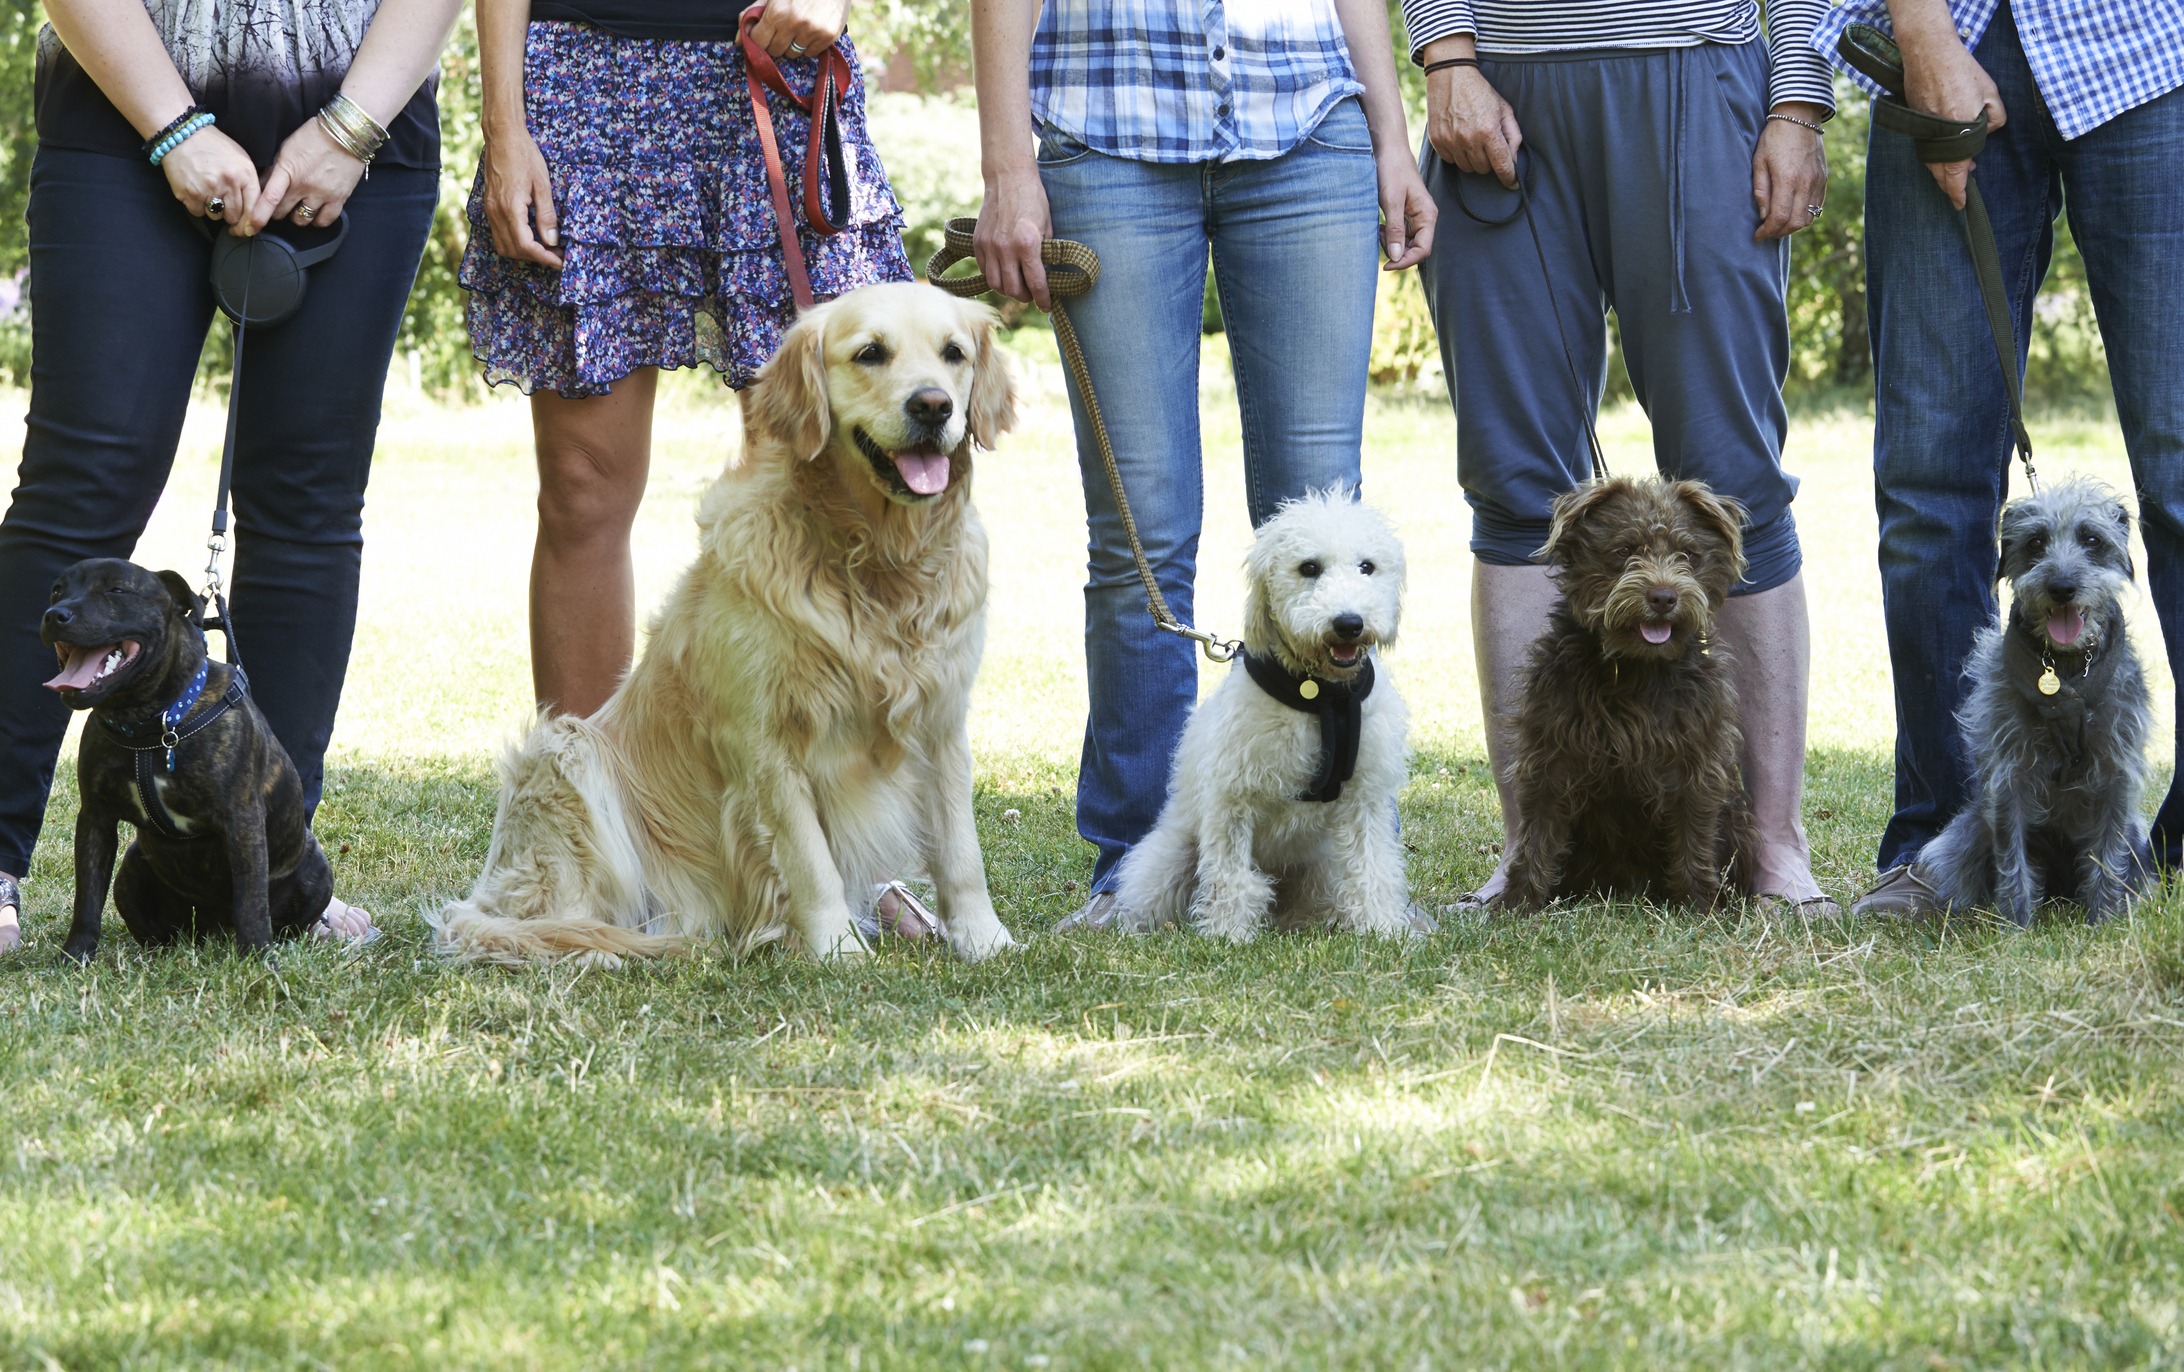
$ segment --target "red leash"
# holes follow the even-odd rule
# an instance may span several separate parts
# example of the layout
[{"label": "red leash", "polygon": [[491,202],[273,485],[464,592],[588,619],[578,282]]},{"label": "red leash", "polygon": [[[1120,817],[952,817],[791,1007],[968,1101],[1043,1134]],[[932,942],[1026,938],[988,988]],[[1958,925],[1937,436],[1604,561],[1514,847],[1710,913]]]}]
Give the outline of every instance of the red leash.
[{"label": "red leash", "polygon": [[838,41],[816,55],[817,71],[810,95],[800,95],[790,87],[769,53],[751,37],[751,26],[764,10],[755,5],[742,13],[739,31],[754,119],[763,149],[785,267],[798,309],[809,309],[815,303],[801,249],[766,92],[778,92],[811,116],[804,170],[804,206],[806,218],[815,233],[825,238],[839,233],[849,213],[850,195],[842,148],[840,109],[854,78]]}]

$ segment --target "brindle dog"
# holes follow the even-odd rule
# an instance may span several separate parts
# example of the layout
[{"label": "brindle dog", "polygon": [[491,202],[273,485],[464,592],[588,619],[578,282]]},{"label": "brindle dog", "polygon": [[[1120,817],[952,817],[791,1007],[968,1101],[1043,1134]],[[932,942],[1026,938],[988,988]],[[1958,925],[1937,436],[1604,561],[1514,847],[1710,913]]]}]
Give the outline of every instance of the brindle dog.
[{"label": "brindle dog", "polygon": [[[75,836],[76,893],[65,953],[87,963],[96,952],[110,878],[117,911],[138,942],[154,946],[230,933],[244,948],[268,954],[273,938],[303,934],[318,920],[332,894],[331,868],[308,826],[299,775],[232,667],[207,660],[201,603],[178,572],[152,573],[121,559],[88,559],[68,568],[55,584],[40,636],[57,654],[62,670],[48,683],[72,708],[92,711],[92,723],[83,730],[77,769],[81,803]],[[134,824],[137,835],[114,872],[118,821]],[[203,670],[204,686],[188,710],[168,719]]]},{"label": "brindle dog", "polygon": [[1534,908],[1557,896],[1598,891],[1660,897],[1712,908],[1730,883],[1748,883],[1756,840],[1739,764],[1741,730],[1729,659],[1711,633],[1716,614],[1743,573],[1741,508],[1699,482],[1613,478],[1579,487],[1556,500],[1549,539],[1537,556],[1554,566],[1560,593],[1546,633],[1532,647],[1516,713],[1517,747],[1511,771],[1520,824],[1501,903],[1512,909]]}]

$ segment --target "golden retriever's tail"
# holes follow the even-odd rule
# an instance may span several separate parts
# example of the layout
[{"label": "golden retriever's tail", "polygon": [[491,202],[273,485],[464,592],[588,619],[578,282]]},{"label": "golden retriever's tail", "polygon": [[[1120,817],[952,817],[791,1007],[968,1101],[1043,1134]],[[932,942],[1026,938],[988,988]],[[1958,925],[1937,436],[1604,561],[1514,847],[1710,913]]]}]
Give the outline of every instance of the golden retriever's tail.
[{"label": "golden retriever's tail", "polygon": [[656,914],[647,891],[636,827],[613,765],[613,743],[587,720],[543,717],[500,761],[502,788],[487,863],[468,899],[450,904],[430,919],[439,951],[455,959],[509,964],[566,959],[615,966],[625,957],[655,958],[683,946],[688,940],[643,931]]},{"label": "golden retriever's tail", "polygon": [[675,936],[652,935],[587,918],[514,919],[483,913],[468,901],[447,906],[432,922],[439,951],[458,960],[513,965],[565,960],[609,967],[619,966],[623,958],[653,959],[682,949],[689,941]]}]

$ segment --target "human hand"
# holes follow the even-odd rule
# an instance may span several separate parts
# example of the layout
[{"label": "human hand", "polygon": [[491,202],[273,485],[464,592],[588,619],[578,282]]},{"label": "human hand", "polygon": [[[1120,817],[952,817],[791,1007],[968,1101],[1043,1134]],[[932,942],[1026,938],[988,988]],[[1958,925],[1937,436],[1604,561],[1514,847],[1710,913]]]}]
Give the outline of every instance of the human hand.
[{"label": "human hand", "polygon": [[[1824,206],[1827,174],[1824,139],[1816,131],[1782,120],[1766,121],[1753,157],[1752,184],[1761,219],[1754,235],[1755,241],[1781,238],[1816,223]],[[1816,124],[1826,117],[1826,110],[1806,102],[1783,102],[1772,111]]]},{"label": "human hand", "polygon": [[[235,227],[237,233],[254,231],[243,228],[261,191],[255,166],[246,151],[214,126],[199,131],[169,152],[159,165],[177,199],[193,217],[211,217]],[[205,216],[208,203],[216,198],[223,202],[223,213],[218,216]]]},{"label": "human hand", "polygon": [[301,227],[324,227],[337,220],[367,165],[334,141],[315,117],[307,120],[285,140],[244,225],[232,230],[239,235],[259,233],[272,219],[287,218]]},{"label": "human hand", "polygon": [[[1984,109],[1990,132],[2003,126],[2007,118],[1995,83],[1952,29],[1930,35],[1920,32],[1899,34],[1906,78],[1906,103],[1916,110],[1954,120],[1973,121]],[[1966,206],[1966,183],[1975,163],[1970,160],[1928,165],[1928,170],[1957,209]]]},{"label": "human hand", "polygon": [[1475,68],[1452,68],[1427,77],[1427,137],[1438,155],[1464,172],[1495,175],[1505,187],[1517,187],[1517,152],[1523,140],[1512,108]]},{"label": "human hand", "polygon": [[500,256],[560,268],[558,224],[548,167],[528,129],[517,123],[504,132],[487,134],[482,154],[485,208],[494,251]]},{"label": "human hand", "polygon": [[1381,235],[1386,259],[1382,270],[1399,271],[1413,266],[1431,253],[1438,210],[1407,150],[1398,148],[1376,158],[1382,220]]},{"label": "human hand", "polygon": [[982,275],[992,288],[1010,298],[1032,301],[1043,311],[1051,312],[1050,292],[1040,252],[1042,244],[1052,233],[1048,201],[1035,166],[1009,171],[988,179],[974,234],[974,254]]},{"label": "human hand", "polygon": [[798,58],[815,55],[833,44],[845,29],[850,0],[760,0],[759,4],[745,8],[763,10],[750,29],[751,36],[772,56]]}]

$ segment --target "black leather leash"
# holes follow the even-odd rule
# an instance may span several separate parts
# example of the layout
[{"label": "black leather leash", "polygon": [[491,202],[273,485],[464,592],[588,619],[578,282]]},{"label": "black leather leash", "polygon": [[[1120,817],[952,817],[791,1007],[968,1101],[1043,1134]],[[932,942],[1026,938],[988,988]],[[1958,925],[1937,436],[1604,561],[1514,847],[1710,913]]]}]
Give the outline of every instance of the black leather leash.
[{"label": "black leather leash", "polygon": [[[1841,59],[1885,91],[1871,103],[1875,125],[1912,138],[1915,154],[1922,163],[1935,164],[1968,160],[1983,150],[1989,127],[1984,109],[1971,121],[1950,120],[1916,110],[1905,104],[1906,81],[1900,49],[1891,37],[1869,24],[1849,24],[1836,46]],[[2016,336],[1992,225],[1975,177],[1966,177],[1966,205],[1960,214],[2010,405],[2012,436],[2033,493],[2041,489],[2033,463],[2033,449],[2024,417]]]},{"label": "black leather leash", "polygon": [[[1487,218],[1470,209],[1462,190],[1464,173],[1452,164],[1444,162],[1452,174],[1451,186],[1459,208],[1470,220],[1489,228],[1502,228],[1522,216],[1533,243],[1569,378],[1576,392],[1576,407],[1582,418],[1589,446],[1594,478],[1602,481],[1610,474],[1595,427],[1594,404],[1578,373],[1556,299],[1554,281],[1532,213],[1530,188],[1538,163],[1537,154],[1528,148],[1519,148],[1519,173],[1516,188],[1518,207],[1499,219]],[[1532,175],[1525,174],[1528,163]]]}]

